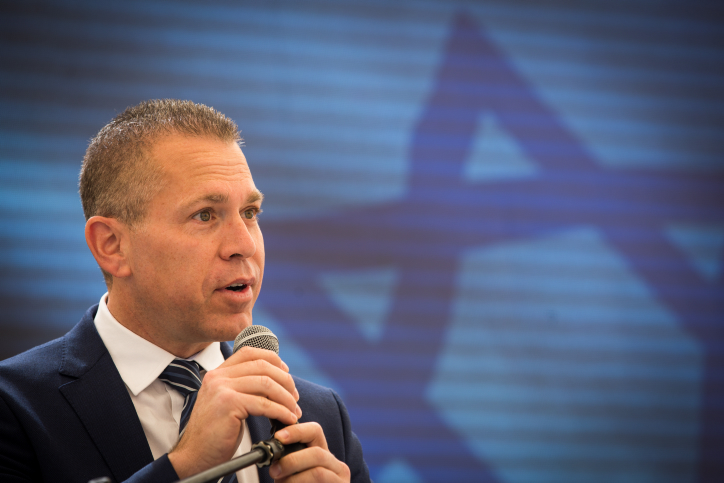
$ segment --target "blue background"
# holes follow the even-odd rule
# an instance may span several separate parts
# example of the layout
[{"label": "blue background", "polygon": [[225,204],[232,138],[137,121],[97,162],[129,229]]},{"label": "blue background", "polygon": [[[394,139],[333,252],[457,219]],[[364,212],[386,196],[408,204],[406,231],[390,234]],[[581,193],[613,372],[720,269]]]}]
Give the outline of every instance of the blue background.
[{"label": "blue background", "polygon": [[255,182],[266,195],[262,224],[269,262],[254,321],[272,328],[282,339],[281,355],[297,374],[337,389],[345,400],[377,483],[453,481],[528,482],[724,482],[724,28],[722,9],[711,2],[383,2],[193,2],[4,2],[0,24],[0,359],[64,334],[106,290],[85,242],[76,176],[89,138],[124,108],[150,98],[180,98],[210,104],[239,123]]}]

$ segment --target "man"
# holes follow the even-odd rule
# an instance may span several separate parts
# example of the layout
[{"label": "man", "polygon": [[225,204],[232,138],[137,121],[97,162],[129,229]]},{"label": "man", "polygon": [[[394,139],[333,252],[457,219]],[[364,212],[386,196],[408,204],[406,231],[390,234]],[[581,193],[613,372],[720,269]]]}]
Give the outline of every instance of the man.
[{"label": "man", "polygon": [[[116,481],[176,481],[214,466],[249,450],[253,441],[269,438],[269,417],[291,425],[275,434],[283,443],[304,442],[308,448],[287,456],[264,471],[252,467],[234,475],[244,483],[272,480],[287,482],[326,481],[370,481],[359,442],[351,431],[346,410],[334,392],[291,376],[285,363],[272,352],[247,347],[232,355],[226,342],[252,323],[252,310],[261,287],[265,261],[263,240],[258,221],[263,196],[256,187],[239,144],[238,128],[232,121],[209,107],[185,101],[149,101],[126,110],[100,131],[87,150],[80,178],[80,193],[86,218],[85,239],[104,275],[109,291],[66,336],[0,363],[0,481],[82,481],[106,475]],[[203,381],[199,388],[173,379],[179,377]]]}]

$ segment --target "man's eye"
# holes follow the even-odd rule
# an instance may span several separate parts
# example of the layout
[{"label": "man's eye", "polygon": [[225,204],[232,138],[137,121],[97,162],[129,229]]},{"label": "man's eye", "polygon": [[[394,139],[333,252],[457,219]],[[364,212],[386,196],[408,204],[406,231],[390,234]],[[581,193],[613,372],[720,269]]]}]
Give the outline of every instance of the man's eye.
[{"label": "man's eye", "polygon": [[256,218],[261,211],[262,210],[252,209],[251,208],[246,210],[243,213],[244,217],[248,220],[252,220]]},{"label": "man's eye", "polygon": [[197,214],[193,217],[201,221],[205,222],[210,221],[211,216],[210,212],[206,211],[203,211]]}]

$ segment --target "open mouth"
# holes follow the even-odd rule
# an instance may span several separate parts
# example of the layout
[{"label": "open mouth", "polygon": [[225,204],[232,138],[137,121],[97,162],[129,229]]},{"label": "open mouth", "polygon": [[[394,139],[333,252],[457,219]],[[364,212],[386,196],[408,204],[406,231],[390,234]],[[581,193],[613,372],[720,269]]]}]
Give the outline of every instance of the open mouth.
[{"label": "open mouth", "polygon": [[226,290],[237,292],[243,291],[248,285],[246,284],[233,284],[227,287],[226,286]]}]

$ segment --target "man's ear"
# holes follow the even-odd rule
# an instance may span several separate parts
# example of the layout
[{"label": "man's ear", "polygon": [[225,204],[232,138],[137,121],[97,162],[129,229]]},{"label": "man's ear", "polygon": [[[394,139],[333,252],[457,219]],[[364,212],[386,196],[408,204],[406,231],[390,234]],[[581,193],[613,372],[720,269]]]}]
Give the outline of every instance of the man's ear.
[{"label": "man's ear", "polygon": [[86,241],[94,257],[101,268],[116,278],[122,278],[131,275],[131,271],[127,254],[124,250],[128,243],[129,230],[127,226],[116,219],[98,216],[92,216],[85,224],[85,235]]}]

